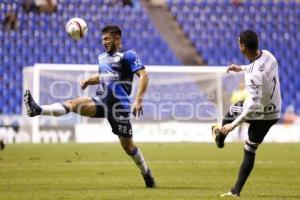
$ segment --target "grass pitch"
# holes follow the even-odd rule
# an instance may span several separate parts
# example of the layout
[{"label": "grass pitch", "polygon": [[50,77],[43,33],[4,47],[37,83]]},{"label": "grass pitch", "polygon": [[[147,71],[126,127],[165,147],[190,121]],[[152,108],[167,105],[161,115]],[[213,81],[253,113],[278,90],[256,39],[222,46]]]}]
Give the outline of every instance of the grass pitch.
[{"label": "grass pitch", "polygon": [[[142,177],[131,159],[124,153],[119,144],[20,144],[8,145],[6,149],[0,153],[0,200],[64,200],[95,199],[164,200],[225,199],[231,198],[221,198],[217,195],[228,191],[235,181],[243,154],[241,143],[227,144],[223,150],[217,149],[214,144],[194,143],[183,143],[165,144],[150,143],[148,144],[138,144],[154,174],[158,187],[154,189],[145,188]],[[241,195],[241,199],[300,199],[300,144],[264,144],[259,147],[256,159],[256,164]]]}]

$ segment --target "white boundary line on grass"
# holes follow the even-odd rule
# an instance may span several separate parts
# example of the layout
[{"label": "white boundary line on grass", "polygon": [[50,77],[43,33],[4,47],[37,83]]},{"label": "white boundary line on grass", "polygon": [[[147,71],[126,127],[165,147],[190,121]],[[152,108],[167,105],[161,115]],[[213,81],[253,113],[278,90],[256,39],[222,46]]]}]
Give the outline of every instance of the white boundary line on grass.
[{"label": "white boundary line on grass", "polygon": [[[30,165],[28,166],[43,165],[74,165],[125,165],[132,165],[134,161],[85,161],[71,160],[67,160],[64,162],[54,162],[48,161],[50,162],[42,161],[32,161],[32,163],[26,161],[26,163],[19,162],[17,163],[2,163],[2,165],[18,165],[23,166]],[[196,160],[187,161],[183,160],[179,160],[177,161],[148,161],[148,163],[155,164],[167,165],[168,164],[181,164],[185,165],[190,164],[207,164],[220,165],[224,164],[229,165],[236,164],[240,164],[240,160],[221,161],[213,160],[204,160],[200,161]],[[270,161],[256,161],[256,164],[290,164],[299,164],[300,161],[274,161],[268,160]]]}]

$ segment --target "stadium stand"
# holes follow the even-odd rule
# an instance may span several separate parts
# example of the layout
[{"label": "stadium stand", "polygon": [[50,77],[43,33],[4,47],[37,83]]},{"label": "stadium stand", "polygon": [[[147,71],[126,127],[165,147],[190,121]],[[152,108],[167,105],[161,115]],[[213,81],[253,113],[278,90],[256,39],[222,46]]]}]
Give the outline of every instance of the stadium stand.
[{"label": "stadium stand", "polygon": [[196,1],[178,0],[167,0],[168,7],[186,34],[208,65],[222,66],[234,63],[240,64],[248,62],[240,55],[237,43],[237,36],[242,30],[249,29],[253,29],[258,33],[261,40],[260,48],[270,50],[278,60],[280,68],[281,84],[283,103],[283,112],[285,112],[287,106],[296,101],[295,108],[296,113],[300,115],[300,85],[297,76],[300,71],[300,57],[297,45],[300,43],[300,35],[297,33],[300,26],[300,4],[296,0],[286,1],[281,0],[277,1],[256,1],[254,0],[240,1],[239,5],[230,0],[200,0]]},{"label": "stadium stand", "polygon": [[[134,48],[138,53],[144,64],[171,65],[177,65],[181,64],[154,26],[149,17],[142,6],[136,6],[132,8],[128,6],[124,7],[121,1],[96,0],[70,0],[58,1],[57,11],[51,14],[31,12],[25,13],[18,0],[0,0],[0,21],[3,21],[7,12],[12,10],[17,13],[18,21],[18,26],[16,31],[4,31],[2,22],[0,26],[0,78],[1,82],[0,87],[0,113],[5,114],[21,114],[22,92],[22,68],[37,63],[97,64],[97,55],[103,50],[100,39],[101,29],[104,25],[113,23],[119,25],[124,31],[124,48]],[[71,18],[76,16],[84,18],[87,21],[89,30],[87,36],[82,40],[75,42],[68,37],[65,31],[65,23]]]},{"label": "stadium stand", "polygon": [[[18,13],[18,26],[16,31],[5,31],[1,22],[0,28],[0,41],[1,45],[0,52],[0,113],[7,114],[20,114],[22,98],[22,73],[23,67],[32,65],[36,63],[81,63],[97,64],[97,54],[103,50],[100,44],[100,31],[103,24],[112,23],[120,25],[124,30],[124,48],[135,48],[145,64],[176,65],[180,63],[153,25],[145,9],[141,6],[136,6],[132,8],[128,6],[124,7],[120,1],[94,0],[66,0],[58,2],[57,11],[52,14],[30,12],[26,14],[16,0],[10,1],[1,0],[0,5],[0,19],[3,23],[6,13],[12,10]],[[167,0],[168,7],[186,34],[208,65],[223,66],[232,63],[248,63],[240,54],[235,41],[237,36],[241,30],[251,28],[257,31],[261,39],[260,48],[269,50],[277,57],[280,67],[281,83],[283,103],[283,113],[290,104],[294,103],[296,113],[300,115],[300,86],[296,77],[300,72],[300,56],[296,46],[300,41],[300,37],[297,31],[299,27],[300,7],[296,1],[246,1],[239,4],[234,4],[229,0],[218,1],[214,0],[200,0],[196,1],[176,0]],[[64,28],[65,22],[75,15],[84,18],[89,25],[89,34],[83,40],[76,42],[72,41],[66,34]],[[89,12],[85,12],[88,7]]]}]

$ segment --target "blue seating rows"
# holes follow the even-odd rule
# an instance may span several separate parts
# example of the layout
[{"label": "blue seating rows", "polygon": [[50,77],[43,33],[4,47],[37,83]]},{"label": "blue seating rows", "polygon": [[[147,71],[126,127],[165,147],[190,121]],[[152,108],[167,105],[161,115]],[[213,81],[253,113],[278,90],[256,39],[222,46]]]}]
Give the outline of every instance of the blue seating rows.
[{"label": "blue seating rows", "polygon": [[[121,1],[113,0],[70,0],[58,1],[57,11],[51,14],[31,12],[25,14],[18,0],[0,0],[0,21],[3,21],[7,12],[12,10],[17,12],[19,24],[17,31],[4,31],[2,23],[0,25],[0,80],[1,84],[0,91],[0,113],[9,114],[21,114],[22,99],[20,94],[22,94],[22,69],[27,66],[31,66],[35,63],[60,63],[97,64],[97,56],[103,49],[101,43],[101,28],[107,24],[117,24],[124,30],[124,48],[129,49],[134,48],[142,60],[144,64],[163,65],[180,65],[180,62],[164,40],[160,35],[142,6],[132,8],[127,6],[123,8]],[[89,30],[86,37],[79,41],[74,41],[65,33],[65,25],[68,20],[74,17],[81,17],[87,22]]]},{"label": "blue seating rows", "polygon": [[274,54],[278,61],[279,67],[283,100],[283,113],[289,104],[295,104],[296,112],[300,115],[300,86],[297,80],[300,69],[300,54],[298,46],[300,39],[299,29],[300,25],[300,3],[295,0],[286,1],[282,0],[272,1],[261,1],[251,0],[243,1],[239,4],[235,4],[230,0],[197,0],[193,1],[183,0],[167,0],[168,7],[192,43],[208,65],[221,66],[227,65],[233,63],[241,64],[249,62],[240,54],[237,43],[237,38],[240,32],[247,29],[254,29],[258,34],[260,38],[260,48],[269,50]]}]

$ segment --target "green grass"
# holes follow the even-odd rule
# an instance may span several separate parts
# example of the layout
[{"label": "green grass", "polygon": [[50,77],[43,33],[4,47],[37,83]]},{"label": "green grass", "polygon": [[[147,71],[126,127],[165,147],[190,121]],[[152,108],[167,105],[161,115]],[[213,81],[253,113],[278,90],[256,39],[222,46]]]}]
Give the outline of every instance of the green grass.
[{"label": "green grass", "polygon": [[[137,144],[143,151],[145,157],[155,176],[158,187],[154,189],[145,189],[142,177],[130,158],[126,155],[118,144],[20,144],[8,145],[6,149],[0,153],[0,200],[41,200],[118,199],[142,200],[146,199],[157,200],[168,200],[185,199],[189,200],[200,199],[220,199],[218,195],[229,190],[235,181],[243,153],[241,143],[229,144],[222,150],[217,149],[214,144],[196,143],[184,143],[164,144],[151,143],[147,144]],[[259,148],[254,169],[242,193],[241,199],[300,199],[300,144],[263,144]]]}]

